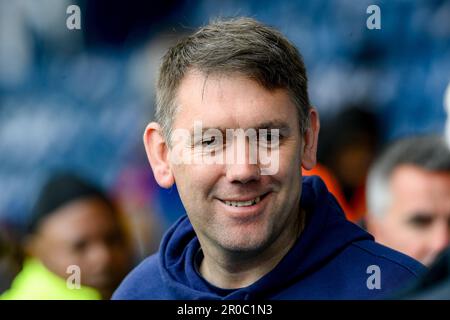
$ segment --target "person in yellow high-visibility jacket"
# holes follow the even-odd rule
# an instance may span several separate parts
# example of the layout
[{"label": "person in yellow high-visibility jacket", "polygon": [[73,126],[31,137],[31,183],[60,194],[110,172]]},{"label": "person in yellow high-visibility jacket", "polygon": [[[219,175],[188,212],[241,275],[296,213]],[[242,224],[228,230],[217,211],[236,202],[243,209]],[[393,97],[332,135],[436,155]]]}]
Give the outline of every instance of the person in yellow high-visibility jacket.
[{"label": "person in yellow high-visibility jacket", "polygon": [[101,299],[100,293],[96,290],[92,288],[84,286],[79,286],[58,276],[51,272],[38,260],[34,258],[29,258],[25,260],[22,271],[16,276],[9,290],[0,295],[0,300],[96,300]]},{"label": "person in yellow high-visibility jacket", "polygon": [[100,190],[78,177],[67,173],[56,175],[45,185],[34,207],[24,247],[27,256],[21,272],[15,277],[10,288],[0,298],[5,299],[109,299],[114,291],[131,267],[132,261],[132,254],[126,232],[121,222],[119,212],[110,199]]}]

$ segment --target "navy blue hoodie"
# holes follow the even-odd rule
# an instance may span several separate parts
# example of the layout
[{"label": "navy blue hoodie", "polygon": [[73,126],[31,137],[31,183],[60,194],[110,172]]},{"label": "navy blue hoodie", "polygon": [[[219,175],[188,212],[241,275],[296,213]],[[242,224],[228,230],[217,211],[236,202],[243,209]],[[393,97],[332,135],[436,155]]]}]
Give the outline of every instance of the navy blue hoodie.
[{"label": "navy blue hoodie", "polygon": [[113,295],[113,299],[341,299],[375,299],[388,296],[418,277],[425,269],[422,265],[411,258],[374,242],[373,237],[362,229],[347,220],[343,212],[320,178],[312,176],[303,178],[303,188],[301,198],[301,205],[307,212],[305,228],[291,249],[273,270],[248,287],[232,290],[218,288],[207,282],[197,271],[200,245],[192,226],[186,216],[182,217],[168,230],[163,239],[158,253],[146,259],[129,274]]}]

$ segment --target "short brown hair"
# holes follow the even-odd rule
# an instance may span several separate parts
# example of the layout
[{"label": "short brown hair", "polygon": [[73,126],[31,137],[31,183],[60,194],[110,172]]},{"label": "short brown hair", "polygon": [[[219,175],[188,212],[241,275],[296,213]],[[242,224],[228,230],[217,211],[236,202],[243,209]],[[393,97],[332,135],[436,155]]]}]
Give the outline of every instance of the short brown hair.
[{"label": "short brown hair", "polygon": [[180,41],[174,46],[170,48],[163,58],[156,89],[156,112],[155,119],[161,125],[166,141],[170,141],[171,132],[176,110],[175,99],[178,88],[184,76],[191,70],[196,70],[206,75],[213,74],[241,74],[254,80],[269,90],[281,88],[287,89],[297,109],[301,133],[308,127],[310,104],[307,89],[307,79],[306,70],[301,56],[297,49],[278,31],[250,18],[235,18],[224,20],[216,20],[201,28],[196,32]]}]

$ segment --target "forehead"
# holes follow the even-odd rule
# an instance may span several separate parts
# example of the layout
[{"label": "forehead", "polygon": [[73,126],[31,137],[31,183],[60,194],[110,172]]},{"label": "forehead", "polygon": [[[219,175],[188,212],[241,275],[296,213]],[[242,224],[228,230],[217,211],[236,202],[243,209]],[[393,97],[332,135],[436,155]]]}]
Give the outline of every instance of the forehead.
[{"label": "forehead", "polygon": [[199,72],[191,71],[185,76],[180,84],[176,97],[177,111],[173,127],[193,128],[193,122],[201,120],[203,124],[209,127],[246,128],[252,128],[265,123],[286,123],[293,129],[298,128],[298,115],[294,104],[286,89],[278,89],[268,90],[253,80],[241,75],[212,75],[206,76]]},{"label": "forehead", "polygon": [[70,202],[58,209],[47,217],[40,228],[41,234],[48,238],[61,239],[77,238],[81,236],[101,234],[115,225],[116,221],[115,215],[107,204],[103,200],[95,198],[83,198]]},{"label": "forehead", "polygon": [[413,165],[401,165],[394,170],[391,176],[391,189],[394,202],[399,206],[416,210],[426,210],[430,212],[446,212],[450,215],[450,172],[431,172]]}]

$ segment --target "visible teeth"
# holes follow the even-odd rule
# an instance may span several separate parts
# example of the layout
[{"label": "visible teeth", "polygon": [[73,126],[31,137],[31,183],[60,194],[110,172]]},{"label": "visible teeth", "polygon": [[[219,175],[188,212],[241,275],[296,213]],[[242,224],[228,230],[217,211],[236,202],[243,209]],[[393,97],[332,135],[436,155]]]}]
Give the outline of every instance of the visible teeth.
[{"label": "visible teeth", "polygon": [[258,197],[252,200],[246,201],[224,201],[226,205],[231,206],[238,207],[249,206],[254,205],[260,202],[260,197]]}]

